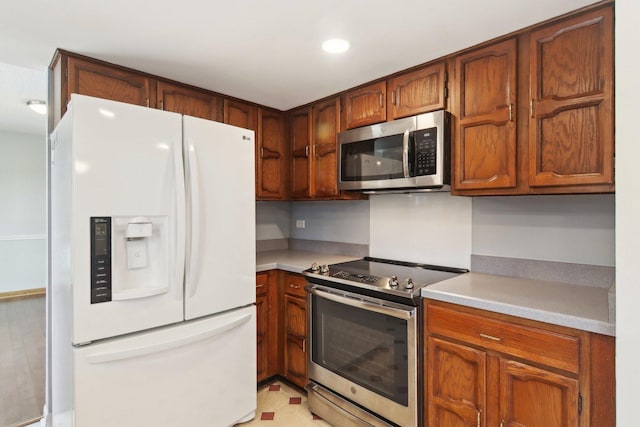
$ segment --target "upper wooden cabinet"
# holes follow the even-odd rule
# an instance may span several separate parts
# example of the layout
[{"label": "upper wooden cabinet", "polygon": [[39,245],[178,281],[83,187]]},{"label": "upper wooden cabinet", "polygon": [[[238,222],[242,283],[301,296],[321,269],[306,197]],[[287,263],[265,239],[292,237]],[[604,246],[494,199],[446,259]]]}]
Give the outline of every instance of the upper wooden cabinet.
[{"label": "upper wooden cabinet", "polygon": [[533,187],[604,184],[612,185],[614,181],[613,76],[613,11],[610,6],[532,32],[530,39],[530,66],[529,185]]},{"label": "upper wooden cabinet", "polygon": [[386,110],[386,91],[387,85],[385,81],[381,81],[355,90],[349,91],[344,94],[345,124],[346,129],[350,129],[358,127],[386,121],[387,117]]},{"label": "upper wooden cabinet", "polygon": [[72,93],[98,97],[138,105],[156,107],[156,80],[142,73],[79,57],[73,56],[63,51],[57,51],[51,65],[54,77],[54,97],[53,101],[54,123],[55,125],[65,112]]},{"label": "upper wooden cabinet", "polygon": [[285,148],[284,119],[283,113],[263,109],[259,109],[258,114],[258,122],[256,162],[256,197],[259,199],[282,199],[286,198],[287,171],[287,156]]},{"label": "upper wooden cabinet", "polygon": [[258,109],[256,106],[238,101],[228,99],[224,99],[224,123],[252,130],[257,131],[258,122],[257,124]]},{"label": "upper wooden cabinet", "polygon": [[455,61],[455,93],[452,107],[457,117],[452,146],[453,156],[453,185],[456,190],[473,189],[514,188],[517,182],[516,171],[516,138],[515,109],[517,104],[516,47],[516,39],[511,39],[457,57]]},{"label": "upper wooden cabinet", "polygon": [[291,153],[292,157],[291,168],[291,197],[294,199],[305,199],[311,197],[311,190],[310,186],[311,178],[311,165],[309,153],[312,143],[312,107],[307,107],[300,110],[295,111],[290,114],[289,125],[291,141]]},{"label": "upper wooden cabinet", "polygon": [[609,4],[526,31],[513,38],[455,57],[452,108],[454,123],[452,150],[452,193],[463,195],[535,194],[614,192],[613,69],[613,7]]},{"label": "upper wooden cabinet", "polygon": [[440,62],[407,73],[401,74],[387,80],[387,120],[391,120],[446,108],[446,87],[447,75],[445,62]]},{"label": "upper wooden cabinet", "polygon": [[159,109],[210,120],[221,122],[223,121],[223,98],[201,90],[195,89],[185,86],[163,81],[157,81],[157,105]]}]

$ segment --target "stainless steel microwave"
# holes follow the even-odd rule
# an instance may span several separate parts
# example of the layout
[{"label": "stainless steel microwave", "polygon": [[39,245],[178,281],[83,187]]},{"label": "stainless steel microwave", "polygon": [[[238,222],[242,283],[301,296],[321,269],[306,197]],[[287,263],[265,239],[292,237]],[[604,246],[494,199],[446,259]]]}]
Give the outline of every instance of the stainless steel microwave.
[{"label": "stainless steel microwave", "polygon": [[341,132],[338,136],[339,145],[338,162],[338,187],[342,190],[358,190],[369,193],[384,192],[445,191],[450,190],[450,114],[443,110],[433,112]]}]

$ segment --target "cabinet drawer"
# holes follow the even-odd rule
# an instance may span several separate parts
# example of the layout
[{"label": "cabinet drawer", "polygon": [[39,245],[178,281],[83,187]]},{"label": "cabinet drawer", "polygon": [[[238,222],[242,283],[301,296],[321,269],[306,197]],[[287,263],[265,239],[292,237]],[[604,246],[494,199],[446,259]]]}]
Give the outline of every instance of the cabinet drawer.
[{"label": "cabinet drawer", "polygon": [[268,280],[269,276],[267,272],[263,272],[265,273],[257,273],[256,276],[256,296],[259,296],[266,295],[268,290]]},{"label": "cabinet drawer", "polygon": [[574,336],[486,317],[432,304],[426,304],[427,328],[427,333],[449,337],[467,343],[528,360],[578,374],[579,364],[580,340],[578,336]]},{"label": "cabinet drawer", "polygon": [[287,274],[285,277],[285,293],[292,296],[296,296],[306,298],[306,294],[305,287],[307,282],[305,278],[301,275]]}]

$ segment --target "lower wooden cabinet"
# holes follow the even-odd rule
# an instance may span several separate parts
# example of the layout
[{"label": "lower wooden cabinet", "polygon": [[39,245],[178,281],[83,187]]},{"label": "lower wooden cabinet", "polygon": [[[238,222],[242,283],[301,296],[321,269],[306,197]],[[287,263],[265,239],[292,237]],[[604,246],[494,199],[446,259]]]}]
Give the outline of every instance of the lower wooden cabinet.
[{"label": "lower wooden cabinet", "polygon": [[424,425],[433,427],[484,426],[519,427],[615,427],[614,364],[614,338],[454,305],[426,300],[424,304],[426,341],[424,356],[425,377],[424,402]]},{"label": "lower wooden cabinet", "polygon": [[300,387],[304,387],[308,383],[306,346],[307,338],[307,307],[306,294],[304,289],[306,281],[302,276],[294,274],[286,273],[284,283],[284,340],[285,344],[284,353],[284,377]]},{"label": "lower wooden cabinet", "polygon": [[308,377],[307,372],[307,307],[305,287],[306,281],[302,275],[276,270],[256,273],[257,345],[257,382],[262,381],[275,375],[281,375],[292,383],[302,388],[306,385]]}]

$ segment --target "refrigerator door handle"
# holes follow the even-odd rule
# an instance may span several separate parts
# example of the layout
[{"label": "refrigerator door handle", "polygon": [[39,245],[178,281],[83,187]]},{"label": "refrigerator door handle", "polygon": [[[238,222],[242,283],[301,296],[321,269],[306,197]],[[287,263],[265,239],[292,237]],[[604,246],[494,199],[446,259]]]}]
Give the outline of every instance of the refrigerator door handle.
[{"label": "refrigerator door handle", "polygon": [[[186,217],[185,210],[186,206],[185,197],[185,184],[183,160],[182,149],[182,138],[174,140],[174,167],[176,191],[176,252],[175,269],[176,275],[175,280],[176,288],[182,290],[182,284],[184,279],[185,259]],[[182,292],[178,292],[179,299],[183,299]]]},{"label": "refrigerator door handle", "polygon": [[213,329],[197,332],[190,335],[180,337],[148,345],[126,348],[127,349],[100,352],[89,355],[85,358],[89,364],[96,364],[107,363],[127,359],[144,356],[181,347],[214,337],[239,326],[249,321],[252,317],[252,312],[242,314],[240,317],[230,319]]},{"label": "refrigerator door handle", "polygon": [[144,298],[158,295],[166,293],[169,291],[169,286],[163,287],[148,287],[126,290],[127,291],[114,292],[112,295],[112,300],[115,301],[135,299]]},{"label": "refrigerator door handle", "polygon": [[199,237],[200,233],[200,212],[199,187],[197,157],[194,144],[189,143],[187,148],[189,161],[189,177],[191,200],[191,228],[190,237],[191,243],[189,264],[189,268],[187,273],[186,290],[186,294],[190,297],[194,295],[196,290],[197,270],[198,266],[200,241]]}]

